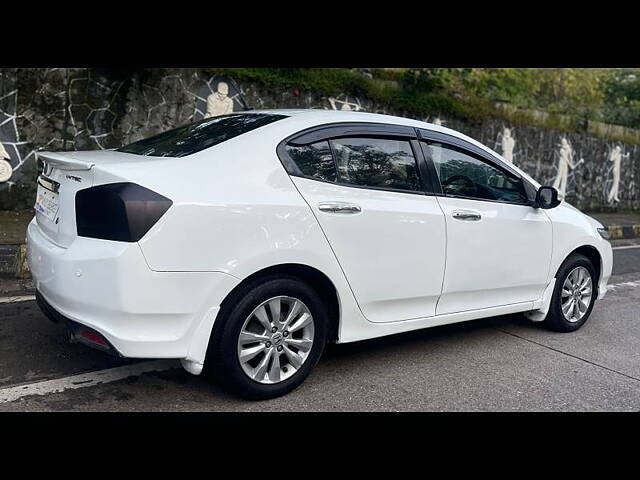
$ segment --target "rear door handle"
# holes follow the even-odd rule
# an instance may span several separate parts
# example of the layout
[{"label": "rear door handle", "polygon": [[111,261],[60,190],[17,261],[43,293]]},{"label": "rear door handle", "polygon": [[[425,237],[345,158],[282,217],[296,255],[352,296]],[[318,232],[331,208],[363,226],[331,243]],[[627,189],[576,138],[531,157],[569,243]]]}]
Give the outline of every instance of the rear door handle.
[{"label": "rear door handle", "polygon": [[477,212],[469,211],[454,211],[452,215],[455,219],[459,220],[468,221],[477,221],[481,220],[481,214]]},{"label": "rear door handle", "polygon": [[328,213],[351,214],[359,213],[362,211],[360,206],[352,203],[344,202],[323,202],[317,205],[320,211]]}]

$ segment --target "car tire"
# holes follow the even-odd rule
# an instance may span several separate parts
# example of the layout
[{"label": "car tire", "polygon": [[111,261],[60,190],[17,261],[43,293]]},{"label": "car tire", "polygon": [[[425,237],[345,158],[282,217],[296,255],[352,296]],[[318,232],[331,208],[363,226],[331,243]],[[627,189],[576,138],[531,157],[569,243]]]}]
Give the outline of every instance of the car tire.
[{"label": "car tire", "polygon": [[[556,276],[556,282],[548,314],[543,323],[549,329],[558,332],[569,332],[577,330],[585,324],[591,313],[597,297],[597,278],[596,271],[591,261],[582,254],[573,254],[561,265]],[[583,310],[584,305],[589,298],[587,308]],[[589,288],[579,286],[589,284]]]},{"label": "car tire", "polygon": [[[218,381],[229,390],[245,399],[260,400],[281,396],[293,390],[303,382],[320,359],[326,342],[328,327],[328,316],[326,308],[316,291],[306,283],[294,277],[277,276],[254,281],[225,301],[213,329],[205,363],[205,373]],[[281,327],[287,316],[294,309],[300,309],[299,319],[306,313],[310,314],[313,327],[309,327],[309,319],[305,317],[306,326],[293,331],[297,321],[290,322],[291,332],[278,328],[278,332],[269,332],[264,324],[265,315],[271,326]],[[308,342],[308,330],[313,333],[309,351],[297,350],[293,342]],[[253,343],[241,344],[240,338],[242,332],[244,342],[250,334],[268,338]],[[280,304],[281,321],[275,323],[271,305]],[[252,356],[255,350],[261,351],[247,362],[240,358],[248,351]],[[303,364],[294,366],[300,359],[304,355]],[[292,307],[295,301],[299,302],[298,307]],[[281,373],[276,372],[279,364]],[[275,338],[279,332],[282,338]],[[289,334],[288,340],[282,336]],[[293,338],[300,333],[301,337]]]}]

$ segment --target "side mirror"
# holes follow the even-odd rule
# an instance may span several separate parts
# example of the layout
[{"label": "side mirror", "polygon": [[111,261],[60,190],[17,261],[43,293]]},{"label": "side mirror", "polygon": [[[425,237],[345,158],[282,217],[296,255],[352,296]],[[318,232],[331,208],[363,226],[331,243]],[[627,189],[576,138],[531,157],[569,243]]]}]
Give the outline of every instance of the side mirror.
[{"label": "side mirror", "polygon": [[558,197],[558,191],[554,187],[548,186],[543,186],[538,189],[536,196],[536,205],[538,208],[547,209],[555,208],[557,206],[561,203]]}]

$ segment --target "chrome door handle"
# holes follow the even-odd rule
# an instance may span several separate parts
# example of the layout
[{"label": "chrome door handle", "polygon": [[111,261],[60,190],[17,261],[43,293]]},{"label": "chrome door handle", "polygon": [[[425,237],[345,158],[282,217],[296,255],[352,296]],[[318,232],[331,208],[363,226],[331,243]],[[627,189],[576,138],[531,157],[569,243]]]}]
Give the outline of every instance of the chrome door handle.
[{"label": "chrome door handle", "polygon": [[344,202],[323,202],[317,205],[320,211],[330,213],[350,214],[361,213],[361,207],[355,204]]},{"label": "chrome door handle", "polygon": [[481,220],[481,214],[473,212],[463,211],[454,211],[452,215],[455,219],[467,221],[477,221]]}]

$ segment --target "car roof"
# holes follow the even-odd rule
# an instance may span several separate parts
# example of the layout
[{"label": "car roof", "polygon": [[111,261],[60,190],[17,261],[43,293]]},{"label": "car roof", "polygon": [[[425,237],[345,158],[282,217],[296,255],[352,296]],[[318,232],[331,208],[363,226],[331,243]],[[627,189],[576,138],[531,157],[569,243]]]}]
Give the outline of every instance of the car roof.
[{"label": "car roof", "polygon": [[252,110],[245,113],[265,113],[285,115],[291,117],[300,117],[304,116],[305,120],[316,121],[320,124],[332,122],[363,122],[388,123],[426,129],[450,135],[464,140],[477,146],[502,159],[500,155],[474,139],[465,135],[458,131],[439,125],[413,119],[391,115],[365,112],[344,111],[313,109],[273,109],[271,110]]},{"label": "car roof", "polygon": [[390,123],[421,128],[428,128],[461,137],[465,137],[464,135],[451,129],[437,125],[413,119],[391,115],[365,112],[329,110],[317,109],[271,109],[269,110],[252,110],[245,113],[262,113],[279,114],[294,117],[299,117],[304,116],[306,120],[315,118],[319,122],[365,122]]}]

